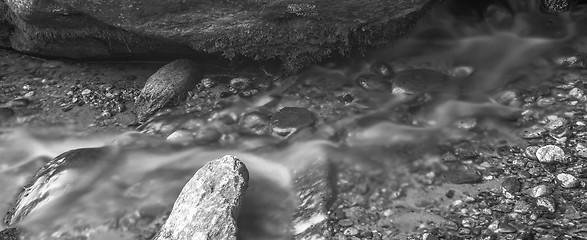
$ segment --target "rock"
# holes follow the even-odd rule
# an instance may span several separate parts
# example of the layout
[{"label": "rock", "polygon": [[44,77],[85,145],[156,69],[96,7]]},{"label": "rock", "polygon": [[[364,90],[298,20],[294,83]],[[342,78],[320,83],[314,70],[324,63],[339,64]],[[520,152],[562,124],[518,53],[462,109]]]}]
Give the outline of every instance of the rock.
[{"label": "rock", "polygon": [[545,145],[547,146],[540,147],[536,152],[536,156],[539,161],[543,163],[564,162],[565,162],[566,157],[564,152],[560,147],[553,145]]},{"label": "rock", "polygon": [[331,228],[331,224],[328,218],[330,209],[334,196],[333,188],[331,181],[335,173],[334,169],[325,158],[317,158],[316,160],[296,172],[294,184],[294,188],[299,198],[299,204],[293,216],[293,228],[295,239],[326,239],[324,235]]},{"label": "rock", "polygon": [[[62,214],[69,209],[68,204],[77,199],[86,192],[91,190],[90,185],[107,170],[115,166],[114,162],[116,159],[117,148],[101,147],[103,148],[84,148],[72,150],[59,155],[50,161],[43,167],[32,177],[19,194],[14,204],[8,212],[5,218],[5,225],[10,226],[16,224],[26,219],[27,225],[34,224],[40,224],[45,225],[53,218]],[[34,217],[26,218],[34,213]]]},{"label": "rock", "polygon": [[189,91],[193,89],[200,79],[201,73],[197,65],[190,60],[185,59],[181,59],[172,62],[162,67],[147,80],[136,102],[136,111],[141,122],[145,120],[159,110],[168,107],[173,107],[186,98]]},{"label": "rock", "polygon": [[570,174],[562,173],[561,173],[556,176],[556,177],[560,184],[563,188],[575,188],[579,186],[580,185],[580,181],[574,176]]},{"label": "rock", "polygon": [[15,114],[14,110],[13,110],[10,108],[0,107],[0,121],[5,120],[6,120],[11,117]]},{"label": "rock", "polygon": [[502,190],[502,191],[507,198],[513,198],[515,194],[519,192],[521,189],[521,185],[520,181],[517,178],[513,177],[509,177],[511,178],[507,178],[503,181],[501,186]]},{"label": "rock", "polygon": [[12,100],[7,103],[6,106],[7,107],[18,109],[25,108],[29,106],[31,102],[29,99],[25,98],[18,98],[13,100]]},{"label": "rock", "polygon": [[543,136],[547,131],[544,127],[538,126],[532,126],[524,129],[520,132],[520,136],[527,139],[538,138]]},{"label": "rock", "polygon": [[532,188],[531,193],[530,191],[532,197],[537,198],[546,196],[550,195],[553,191],[552,188],[549,187],[545,185],[539,185]]},{"label": "rock", "polygon": [[398,73],[396,75],[393,82],[393,92],[395,93],[400,92],[408,94],[415,94],[425,92],[442,92],[448,82],[449,78],[447,75],[438,71],[427,69],[408,69],[410,70],[405,70]]},{"label": "rock", "polygon": [[15,28],[10,39],[12,48],[37,55],[72,58],[89,58],[152,57],[187,56],[200,57],[208,53],[229,57],[242,56],[259,60],[269,60],[278,59],[286,63],[288,70],[296,70],[336,53],[347,53],[356,46],[362,48],[384,43],[397,38],[411,28],[432,1],[426,0],[400,0],[390,1],[380,0],[363,2],[326,0],[314,1],[307,0],[297,1],[290,0],[274,2],[245,1],[241,2],[189,1],[165,2],[149,0],[138,3],[124,0],[102,1],[76,1],[66,0],[47,3],[30,0],[6,0],[7,6],[1,15],[10,15],[10,25]]},{"label": "rock", "polygon": [[390,90],[390,83],[389,83],[384,79],[381,76],[372,74],[365,74],[358,76],[355,80],[356,84],[362,88],[368,91],[371,91],[386,92]]},{"label": "rock", "polygon": [[0,240],[17,240],[21,239],[20,236],[21,234],[19,229],[15,228],[8,228],[1,231],[0,232]]},{"label": "rock", "polygon": [[548,211],[552,213],[556,211],[556,206],[555,202],[552,198],[548,197],[540,197],[536,199],[536,205],[539,206],[546,208]]},{"label": "rock", "polygon": [[271,132],[270,122],[269,124],[270,117],[266,114],[260,112],[254,111],[256,112],[251,112],[244,115],[240,120],[239,124],[245,132],[251,133],[255,135],[264,135]]},{"label": "rock", "polygon": [[482,179],[482,177],[479,172],[473,169],[454,169],[448,171],[443,174],[443,176],[448,182],[456,184],[475,183],[479,183]]},{"label": "rock", "polygon": [[195,138],[192,132],[186,130],[180,129],[179,129],[167,136],[166,140],[170,142],[179,143],[187,143],[192,142]]},{"label": "rock", "polygon": [[395,73],[394,72],[393,70],[387,63],[383,62],[376,62],[371,65],[370,70],[375,73],[385,78],[389,78],[393,77]]},{"label": "rock", "polygon": [[248,171],[244,164],[234,157],[228,155],[210,162],[199,169],[184,187],[174,204],[172,212],[155,238],[155,240],[221,239],[237,239],[237,220],[242,199],[247,188],[249,178]]},{"label": "rock", "polygon": [[274,114],[272,115],[270,123],[274,132],[281,135],[287,135],[296,131],[301,128],[309,126],[313,124],[316,120],[315,114],[305,108],[293,107],[284,107]]}]

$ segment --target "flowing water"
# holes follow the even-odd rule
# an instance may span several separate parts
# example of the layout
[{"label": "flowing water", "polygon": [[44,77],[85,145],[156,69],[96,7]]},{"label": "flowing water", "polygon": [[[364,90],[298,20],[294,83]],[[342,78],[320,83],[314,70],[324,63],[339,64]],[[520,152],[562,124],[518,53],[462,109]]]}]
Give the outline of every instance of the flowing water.
[{"label": "flowing water", "polygon": [[[413,35],[390,48],[373,51],[360,60],[334,66],[314,66],[297,75],[295,84],[333,80],[350,86],[356,78],[371,71],[373,64],[386,62],[398,73],[412,69],[430,69],[448,76],[440,83],[425,79],[420,82],[409,78],[392,82],[393,91],[367,92],[355,87],[354,94],[370,101],[365,104],[355,101],[355,107],[363,109],[357,114],[349,114],[333,121],[319,120],[309,133],[300,138],[268,135],[260,136],[242,136],[236,140],[204,145],[188,145],[167,142],[162,138],[130,130],[97,134],[85,134],[66,128],[31,129],[26,127],[3,129],[0,133],[0,183],[2,190],[0,209],[5,212],[28,180],[51,158],[56,165],[62,159],[73,159],[71,163],[48,169],[53,172],[28,184],[20,201],[21,206],[9,221],[11,227],[21,227],[34,235],[59,237],[74,228],[91,228],[143,209],[170,209],[182,188],[196,170],[209,161],[227,155],[234,155],[245,163],[251,175],[251,185],[241,213],[241,221],[258,222],[242,225],[247,239],[289,234],[278,231],[292,227],[291,215],[296,209],[293,176],[316,162],[325,161],[358,169],[366,174],[375,174],[410,163],[388,154],[387,150],[407,144],[433,148],[439,144],[457,140],[466,140],[485,136],[490,141],[505,141],[515,145],[524,142],[517,134],[518,120],[522,109],[520,105],[505,103],[499,98],[506,89],[529,89],[548,80],[559,65],[556,61],[574,44],[581,44],[580,20],[570,15],[552,16],[548,19],[533,13],[520,13],[512,16],[498,11],[488,20],[474,23],[455,20],[441,12],[434,13],[419,25]],[[251,99],[233,99],[231,106],[220,111],[220,115],[240,115],[267,105],[280,91],[261,94]],[[306,102],[283,95],[273,108],[293,106],[308,107]],[[219,121],[211,120],[206,124],[220,129],[226,136],[235,130]],[[281,209],[271,216],[256,213],[265,209]],[[473,120],[476,132],[462,126]],[[175,118],[189,120],[194,114],[185,114]],[[398,114],[397,109],[408,107],[405,115]],[[293,226],[293,232],[303,231],[304,226]],[[121,233],[111,239],[129,237]],[[439,158],[434,153],[426,154],[430,158]],[[268,208],[260,203],[274,205]],[[413,91],[417,94],[404,94]]]}]

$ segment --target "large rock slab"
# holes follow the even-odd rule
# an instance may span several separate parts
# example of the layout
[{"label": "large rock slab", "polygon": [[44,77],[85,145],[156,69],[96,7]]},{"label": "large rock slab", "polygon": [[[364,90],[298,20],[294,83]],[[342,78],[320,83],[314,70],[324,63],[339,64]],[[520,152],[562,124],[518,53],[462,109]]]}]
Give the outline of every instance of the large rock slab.
[{"label": "large rock slab", "polygon": [[225,156],[219,159],[209,162],[200,169],[196,173],[184,187],[174,205],[170,216],[162,227],[155,240],[189,240],[193,239],[206,240],[224,239],[228,240],[232,239],[236,240],[237,232],[237,227],[236,223],[242,199],[247,188],[249,178],[247,169],[243,163],[234,157],[230,156]]},{"label": "large rock slab", "polygon": [[23,0],[4,0],[9,8],[10,22],[16,28],[11,38],[11,44],[14,49],[28,53],[71,58],[108,58],[137,55],[153,54],[190,55],[189,49],[204,53],[221,54],[227,57],[243,56],[260,60],[278,59],[287,63],[288,69],[296,69],[335,53],[347,53],[354,47],[366,47],[386,43],[406,32],[423,13],[423,9],[433,0],[340,0],[228,1],[198,0],[191,1],[121,0],[100,1],[96,0],[84,1],[60,0],[45,1]]}]

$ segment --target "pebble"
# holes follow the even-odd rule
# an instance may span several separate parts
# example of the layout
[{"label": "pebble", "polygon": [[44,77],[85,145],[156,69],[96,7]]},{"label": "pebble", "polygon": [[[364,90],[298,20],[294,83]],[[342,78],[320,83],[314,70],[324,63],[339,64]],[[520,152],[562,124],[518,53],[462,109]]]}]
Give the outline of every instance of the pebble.
[{"label": "pebble", "polygon": [[346,228],[343,233],[346,236],[355,236],[359,234],[359,230],[353,227],[348,227],[350,228]]},{"label": "pebble", "polygon": [[524,155],[529,158],[534,160],[538,160],[537,156],[536,155],[536,151],[541,147],[535,146],[527,146],[525,150]]},{"label": "pebble", "polygon": [[585,99],[585,95],[583,90],[578,88],[574,88],[569,91],[569,96],[570,96],[576,99],[584,101]]},{"label": "pebble", "polygon": [[500,223],[499,223],[496,230],[494,231],[497,233],[513,233],[517,232],[517,229],[511,225],[507,223],[503,222],[502,222]]},{"label": "pebble", "polygon": [[579,186],[580,185],[580,181],[574,176],[570,174],[565,173],[561,173],[556,176],[556,177],[560,183],[560,185],[564,188],[575,188]]},{"label": "pebble", "polygon": [[457,120],[455,124],[458,128],[466,130],[470,130],[477,126],[477,119],[472,117],[468,117],[470,118],[464,118]]},{"label": "pebble", "polygon": [[544,127],[549,130],[552,130],[563,127],[567,125],[569,121],[563,117],[558,116],[554,115],[550,115],[546,117],[547,122]]},{"label": "pebble", "polygon": [[553,199],[548,197],[540,197],[536,199],[536,205],[539,206],[545,207],[551,213],[556,211],[556,205]]},{"label": "pebble", "polygon": [[519,200],[521,201],[516,201],[515,205],[514,203],[514,207],[513,211],[517,213],[528,213],[530,210],[530,204],[526,203],[528,202],[523,201]]},{"label": "pebble", "polygon": [[251,80],[247,78],[234,78],[230,80],[230,87],[235,89],[238,90],[243,90],[249,87],[251,82]]},{"label": "pebble", "polygon": [[361,75],[356,78],[355,81],[357,85],[364,89],[368,91],[375,91],[382,92],[389,91],[391,87],[391,84],[381,77],[377,75],[371,74],[364,74],[366,75]]},{"label": "pebble", "polygon": [[532,126],[527,128],[526,128],[521,131],[520,136],[523,138],[529,139],[538,138],[542,137],[547,131],[546,128],[539,126]]},{"label": "pebble", "polygon": [[554,98],[550,97],[545,97],[543,98],[539,98],[537,101],[537,106],[540,107],[544,107],[549,106],[555,103],[557,101]]},{"label": "pebble", "polygon": [[256,112],[251,112],[244,115],[240,120],[239,124],[246,132],[251,133],[257,135],[264,135],[270,133],[271,129],[269,121],[270,120],[270,116],[261,112],[254,111]]},{"label": "pebble", "polygon": [[583,158],[587,158],[587,143],[583,142],[579,142],[579,144],[578,142],[575,148],[576,154],[576,155]]},{"label": "pebble", "polygon": [[550,195],[553,191],[552,188],[549,187],[545,185],[539,185],[532,188],[530,193],[532,197],[537,198],[546,196]]},{"label": "pebble", "polygon": [[376,62],[371,65],[370,70],[375,73],[383,77],[388,78],[393,77],[394,73],[393,70],[387,63],[383,62]]},{"label": "pebble", "polygon": [[565,162],[565,155],[564,151],[560,147],[553,145],[546,145],[537,149],[536,154],[537,159],[542,163],[564,162]]},{"label": "pebble", "polygon": [[353,221],[349,219],[343,219],[338,222],[340,226],[345,227],[349,227],[353,225],[354,225]]},{"label": "pebble", "polygon": [[293,132],[297,131],[298,129],[312,125],[316,120],[314,113],[305,108],[293,107],[284,107],[274,114],[272,116],[270,122],[273,132],[282,135],[286,135]]},{"label": "pebble", "polygon": [[429,233],[424,233],[422,236],[422,240],[439,240],[439,238],[433,234]]},{"label": "pebble", "polygon": [[508,177],[510,178],[507,178],[502,182],[501,187],[502,191],[507,198],[513,198],[515,193],[518,193],[521,189],[521,184],[519,180],[517,178],[513,177]]}]

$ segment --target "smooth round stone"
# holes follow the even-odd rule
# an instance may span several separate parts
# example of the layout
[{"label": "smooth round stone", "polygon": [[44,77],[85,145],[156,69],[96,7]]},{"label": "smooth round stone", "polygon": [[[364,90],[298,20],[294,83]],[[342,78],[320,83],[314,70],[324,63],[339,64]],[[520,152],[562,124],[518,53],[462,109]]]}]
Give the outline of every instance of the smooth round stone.
[{"label": "smooth round stone", "polygon": [[415,94],[424,92],[437,91],[441,91],[441,88],[448,83],[449,76],[441,72],[433,70],[427,69],[411,69],[409,70],[405,70],[396,74],[395,79],[393,85],[394,92],[397,92],[396,89],[401,89],[401,91],[407,94]]},{"label": "smooth round stone", "polygon": [[394,74],[393,70],[387,63],[383,62],[376,62],[371,65],[370,70],[375,73],[381,76],[382,77],[389,78],[394,76]]},{"label": "smooth round stone", "polygon": [[187,143],[194,140],[196,138],[195,137],[192,132],[185,130],[179,129],[181,130],[177,130],[170,134],[166,139],[167,141],[177,143]]},{"label": "smooth round stone", "polygon": [[543,163],[562,162],[566,162],[566,157],[564,151],[560,147],[553,145],[545,145],[547,146],[540,147],[536,152],[536,156],[538,160],[539,161]]},{"label": "smooth round stone", "polygon": [[222,136],[222,135],[216,128],[210,127],[203,127],[198,129],[193,133],[195,137],[196,138],[194,140],[198,143],[203,144],[215,142],[219,140]]},{"label": "smooth round stone", "polygon": [[563,188],[574,188],[579,186],[580,185],[580,181],[577,178],[570,174],[565,173],[561,173],[556,176],[556,177],[560,184]]},{"label": "smooth round stone", "polygon": [[284,107],[277,112],[272,116],[270,121],[273,131],[278,134],[288,134],[297,130],[301,128],[309,126],[313,124],[316,120],[316,118],[312,112],[304,108],[294,107]]},{"label": "smooth round stone", "polygon": [[513,195],[521,190],[521,183],[518,179],[514,177],[509,177],[511,178],[507,178],[502,182],[501,186],[502,190],[504,193],[505,196],[509,198],[513,198]]},{"label": "smooth round stone", "polygon": [[370,74],[359,75],[355,80],[356,84],[362,88],[368,91],[375,91],[382,92],[389,91],[391,86],[390,83],[378,75]]}]

